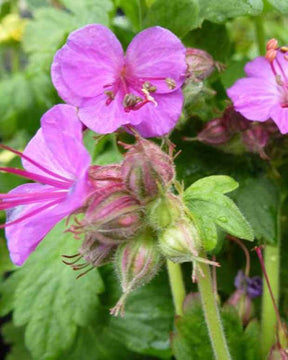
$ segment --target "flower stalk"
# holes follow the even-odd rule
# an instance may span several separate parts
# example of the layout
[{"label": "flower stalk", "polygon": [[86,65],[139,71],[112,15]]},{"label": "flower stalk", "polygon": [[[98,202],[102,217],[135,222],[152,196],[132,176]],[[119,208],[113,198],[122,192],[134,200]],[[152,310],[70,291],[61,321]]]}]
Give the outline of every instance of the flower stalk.
[{"label": "flower stalk", "polygon": [[[230,360],[231,358],[226,340],[224,333],[219,311],[213,288],[212,280],[210,271],[208,263],[198,263],[197,275],[198,285],[201,297],[202,305],[208,330],[215,358],[215,359],[220,360]],[[205,254],[201,254],[202,257],[206,257]]]},{"label": "flower stalk", "polygon": [[277,246],[266,245],[264,253],[264,267],[265,271],[263,275],[266,280],[263,283],[262,312],[261,317],[261,335],[262,353],[264,358],[267,356],[271,348],[274,344],[276,340],[275,332],[277,325],[277,310],[279,299],[279,282],[280,260],[280,244],[277,244]]},{"label": "flower stalk", "polygon": [[175,310],[176,315],[182,316],[183,314],[183,303],[186,295],[181,266],[181,265],[177,263],[173,263],[173,262],[167,259],[167,267],[169,278],[170,285],[173,298],[173,299]]}]

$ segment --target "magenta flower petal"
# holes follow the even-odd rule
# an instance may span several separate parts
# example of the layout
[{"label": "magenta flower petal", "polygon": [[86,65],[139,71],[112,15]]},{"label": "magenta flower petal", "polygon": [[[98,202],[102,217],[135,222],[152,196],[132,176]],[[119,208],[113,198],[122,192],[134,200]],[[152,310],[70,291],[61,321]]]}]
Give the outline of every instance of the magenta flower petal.
[{"label": "magenta flower petal", "polygon": [[[79,106],[79,98],[93,97],[103,93],[106,86],[114,82],[117,75],[123,67],[124,63],[124,54],[120,43],[112,32],[104,26],[100,25],[88,25],[71,33],[65,46],[57,52],[55,60],[57,62],[52,67],[52,80],[59,93],[64,95],[68,103],[76,105],[74,95],[76,95],[76,100]],[[70,100],[71,93],[73,95]]]},{"label": "magenta flower petal", "polygon": [[[42,116],[41,123],[41,128],[28,144],[24,152],[25,155],[35,160],[46,168],[69,179],[73,179],[82,173],[82,170],[87,168],[91,162],[90,155],[84,147],[82,143],[82,125],[78,118],[75,107],[67,105],[56,105]],[[23,158],[23,167],[27,170],[42,175],[46,174],[40,169]]]},{"label": "magenta flower petal", "polygon": [[80,106],[80,105],[82,101],[82,97],[81,96],[77,96],[68,86],[65,82],[63,78],[61,69],[62,61],[62,52],[58,51],[54,57],[54,58],[51,69],[51,73],[52,81],[54,85],[57,90],[60,97],[65,101],[74,105],[75,106]]},{"label": "magenta flower petal", "polygon": [[155,99],[158,104],[156,108],[153,104],[147,106],[146,113],[146,119],[134,128],[145,137],[150,137],[166,135],[173,129],[177,122],[181,114],[181,110],[183,103],[184,98],[181,89],[172,93],[168,95],[164,94],[155,95]]},{"label": "magenta flower petal", "polygon": [[237,112],[238,111],[249,120],[266,121],[270,116],[271,107],[278,103],[277,91],[276,87],[269,83],[263,83],[263,79],[258,78],[254,78],[246,78],[238,80],[232,87],[227,90],[228,95],[233,101],[234,106]]},{"label": "magenta flower petal", "polygon": [[245,65],[245,73],[250,77],[255,77],[264,78],[265,82],[270,80],[274,85],[275,81],[275,75],[274,77],[272,70],[271,72],[271,67],[268,61],[263,57],[258,57],[253,60],[249,62]]},{"label": "magenta flower petal", "polygon": [[281,133],[284,134],[288,133],[288,108],[283,108],[278,104],[271,108],[271,117],[274,121],[278,127]]},{"label": "magenta flower petal", "polygon": [[[179,88],[183,83],[187,66],[185,59],[185,55],[186,49],[178,38],[170,31],[161,27],[151,27],[139,33],[132,41],[128,47],[126,57],[127,57],[128,71],[131,77],[150,81],[157,89],[157,93],[167,93],[172,91],[174,89],[169,89],[165,81],[166,77],[174,80],[177,88]],[[160,78],[163,80],[156,80]]]}]

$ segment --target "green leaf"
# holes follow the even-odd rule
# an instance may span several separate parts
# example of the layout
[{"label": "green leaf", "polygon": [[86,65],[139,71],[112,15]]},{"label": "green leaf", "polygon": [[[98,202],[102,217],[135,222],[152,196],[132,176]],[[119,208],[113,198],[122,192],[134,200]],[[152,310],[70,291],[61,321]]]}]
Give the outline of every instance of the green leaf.
[{"label": "green leaf", "polygon": [[247,59],[243,59],[240,61],[233,61],[229,63],[228,63],[227,67],[224,72],[221,73],[220,76],[222,82],[225,88],[229,88],[231,86],[239,79],[246,76],[245,75],[244,67],[248,61]]},{"label": "green leaf", "polygon": [[58,359],[59,355],[73,344],[78,327],[89,325],[91,318],[99,306],[98,294],[104,291],[103,282],[96,269],[90,272],[80,280],[76,280],[76,276],[72,269],[61,262],[61,255],[66,254],[70,255],[78,252],[79,243],[68,233],[64,233],[65,228],[64,221],[55,227],[31,255],[25,265],[14,273],[8,280],[8,286],[16,277],[17,286],[14,298],[14,310],[13,319],[16,326],[26,325],[25,334],[26,345],[35,359]]},{"label": "green leaf", "polygon": [[112,8],[112,2],[109,0],[84,0],[80,1],[76,0],[63,0],[62,2],[68,9],[60,10],[53,8],[40,8],[35,11],[33,20],[27,25],[23,41],[24,50],[30,55],[30,63],[29,68],[31,73],[44,72],[48,72],[53,58],[58,48],[62,46],[70,32],[82,26],[92,23],[96,23],[105,25],[109,25],[109,12]]},{"label": "green leaf", "polygon": [[[208,331],[206,326],[200,298],[198,294],[189,294],[185,301],[184,316],[176,318],[176,330],[172,337],[172,349],[177,360],[194,360],[213,359],[213,353],[209,337]],[[235,309],[231,307],[224,307],[222,311],[222,319],[225,333],[231,355],[234,360],[259,360],[258,348],[259,325],[255,322],[251,322],[244,331],[238,315]]]},{"label": "green leaf", "polygon": [[194,0],[180,0],[176,1],[156,0],[148,10],[143,24],[147,27],[157,25],[167,28],[176,34],[177,36],[182,37],[191,30],[197,26],[199,9],[198,1]]},{"label": "green leaf", "polygon": [[254,16],[258,15],[262,12],[263,8],[263,4],[262,0],[226,0],[218,1],[204,0],[199,1],[200,9],[199,18],[201,21],[205,19],[214,22],[219,23],[223,22],[227,19],[245,15]]},{"label": "green leaf", "polygon": [[[110,317],[109,331],[117,339],[128,347],[132,351],[142,354],[155,356],[161,358],[170,358],[171,354],[169,339],[169,334],[173,327],[173,315],[174,313],[172,299],[167,275],[165,271],[161,271],[150,283],[131,293],[127,299],[125,310],[125,316],[121,318]],[[103,303],[109,308],[113,307],[121,295],[120,286],[110,266],[107,266],[101,273],[105,279],[105,284],[107,284],[107,290],[101,297]]]},{"label": "green leaf", "polygon": [[4,338],[5,343],[12,347],[11,348],[9,352],[5,358],[5,360],[32,360],[32,358],[30,354],[25,346],[24,339],[24,329],[22,328],[16,328],[13,324],[12,322],[4,324],[4,325],[1,330],[1,332]]},{"label": "green leaf", "polygon": [[233,196],[240,209],[251,224],[254,230],[256,238],[262,243],[272,244],[276,244],[278,239],[279,233],[278,224],[280,213],[280,194],[278,188],[269,179],[260,177],[262,178],[249,178],[241,182],[240,186]]},{"label": "green leaf", "polygon": [[203,178],[193,183],[185,192],[185,198],[189,198],[191,195],[191,198],[196,197],[199,195],[208,193],[213,192],[218,192],[224,194],[232,191],[238,188],[239,184],[232,178],[228,176],[224,175],[217,175],[215,176],[211,176]]},{"label": "green leaf", "polygon": [[281,13],[286,15],[287,13],[288,15],[288,4],[287,0],[267,0],[273,7]]},{"label": "green leaf", "polygon": [[109,23],[109,18],[108,14],[112,9],[112,1],[108,0],[61,0],[61,1],[67,8],[69,10],[76,16],[79,26],[84,25],[91,23],[96,23],[106,25]]},{"label": "green leaf", "polygon": [[[201,27],[189,32],[183,39],[183,43],[188,47],[193,47],[202,49],[208,52],[215,60],[220,61],[226,61],[230,55],[231,51],[231,43],[227,29],[226,25],[212,23],[208,21],[204,21]],[[217,39],[217,41],[214,40]]]},{"label": "green leaf", "polygon": [[15,267],[13,263],[12,263],[10,259],[8,250],[4,239],[0,238],[0,277],[6,272],[11,271],[16,268]]},{"label": "green leaf", "polygon": [[66,352],[58,359],[81,360],[132,360],[136,359],[135,354],[131,354],[119,340],[111,334],[110,328],[106,325],[101,323],[99,327],[99,314],[94,315],[90,325],[83,328],[79,328],[76,339],[69,351]]},{"label": "green leaf", "polygon": [[212,176],[197,181],[187,189],[184,191],[184,200],[199,231],[202,239],[204,248],[208,251],[214,249],[217,243],[217,230],[215,224],[230,234],[240,238],[252,241],[254,238],[253,230],[233,201],[228,197],[222,194],[234,190],[238,185],[233,179],[227,176]]}]

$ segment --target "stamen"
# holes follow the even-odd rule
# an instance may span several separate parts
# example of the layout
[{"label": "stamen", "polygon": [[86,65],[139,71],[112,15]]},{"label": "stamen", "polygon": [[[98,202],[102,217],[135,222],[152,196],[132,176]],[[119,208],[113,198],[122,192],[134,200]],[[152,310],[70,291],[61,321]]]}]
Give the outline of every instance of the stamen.
[{"label": "stamen", "polygon": [[166,78],[165,81],[169,89],[172,90],[176,88],[176,82],[172,79],[170,78]]},{"label": "stamen", "polygon": [[41,194],[44,196],[40,197],[41,196],[35,197],[33,193],[31,193],[29,199],[28,197],[12,201],[5,199],[5,201],[0,202],[0,210],[5,210],[16,207],[22,205],[35,203],[50,199],[61,199],[66,196],[64,195],[66,194],[58,194],[54,193],[48,194]]},{"label": "stamen", "polygon": [[0,148],[7,150],[23,158],[43,171],[52,176],[60,179],[66,181],[71,181],[71,180],[53,172],[44,167],[37,162],[26,155],[25,154],[10,147],[2,144],[0,144]]},{"label": "stamen", "polygon": [[0,227],[0,229],[12,225],[14,225],[23,221],[30,217],[31,217],[41,212],[54,205],[59,204],[59,200],[57,200],[46,204],[45,205],[34,210],[17,219],[5,224],[1,224]]},{"label": "stamen", "polygon": [[50,178],[40,175],[24,170],[16,168],[4,167],[0,167],[0,171],[1,171],[17,175],[28,179],[31,180],[45,184],[60,188],[67,189],[71,186],[72,181],[70,180],[65,182],[54,180]]},{"label": "stamen", "polygon": [[138,97],[132,93],[127,93],[124,97],[123,101],[123,105],[125,108],[129,108],[133,107],[138,103],[142,101],[143,100],[139,97]]},{"label": "stamen", "polygon": [[89,272],[95,268],[93,266],[87,270],[76,277],[76,279],[78,279],[83,276],[87,274]]}]

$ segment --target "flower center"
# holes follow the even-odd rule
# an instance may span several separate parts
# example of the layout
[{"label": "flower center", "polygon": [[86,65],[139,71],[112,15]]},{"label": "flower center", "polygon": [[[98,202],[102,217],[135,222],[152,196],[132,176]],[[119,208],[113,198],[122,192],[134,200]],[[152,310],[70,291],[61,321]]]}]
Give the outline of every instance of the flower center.
[{"label": "flower center", "polygon": [[[280,59],[279,61],[278,53],[286,53],[288,49],[287,47],[280,47],[282,48],[277,48],[269,49],[266,54],[266,59],[269,61],[271,69],[275,77],[276,84],[277,84],[280,90],[280,95],[281,107],[283,108],[287,108],[288,106],[288,78],[286,73],[282,65]],[[288,61],[288,56],[283,54],[283,58],[287,61]]]},{"label": "flower center", "polygon": [[161,77],[148,77],[138,78],[127,75],[127,69],[125,65],[120,72],[119,77],[111,84],[104,85],[105,91],[104,89],[104,94],[107,96],[106,103],[107,106],[111,104],[115,99],[117,94],[122,98],[122,104],[125,112],[129,112],[133,110],[138,110],[148,103],[153,103],[155,107],[158,105],[152,94],[157,93],[157,87],[153,83],[153,81],[163,81],[170,90],[176,89],[176,83],[173,79],[169,78]]}]

